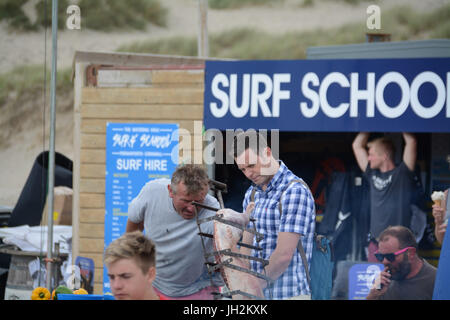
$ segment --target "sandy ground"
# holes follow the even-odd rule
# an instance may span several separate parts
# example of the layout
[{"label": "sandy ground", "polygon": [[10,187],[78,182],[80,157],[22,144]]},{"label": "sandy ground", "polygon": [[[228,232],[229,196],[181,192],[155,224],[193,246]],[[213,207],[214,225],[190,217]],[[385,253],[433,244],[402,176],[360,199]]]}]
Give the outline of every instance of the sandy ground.
[{"label": "sandy ground", "polygon": [[[208,33],[215,33],[239,27],[250,27],[272,33],[318,29],[329,29],[353,22],[363,21],[367,19],[366,9],[371,4],[378,4],[381,9],[381,23],[383,11],[397,5],[407,4],[421,11],[432,10],[450,1],[450,0],[390,0],[368,1],[352,7],[340,1],[318,1],[311,7],[301,7],[302,0],[286,0],[270,7],[250,8],[231,10],[209,10],[208,15]],[[149,26],[145,32],[122,32],[106,33],[87,30],[67,30],[58,32],[58,68],[70,68],[75,50],[100,51],[115,51],[120,45],[148,39],[156,39],[178,35],[196,36],[198,29],[198,0],[166,0],[161,2],[170,9],[168,28]],[[43,146],[48,147],[48,139],[43,137],[43,115],[36,115],[24,120],[13,138],[14,142],[8,147],[0,147],[0,205],[14,206],[26,180],[37,155],[43,150]],[[45,32],[19,33],[10,33],[4,23],[0,23],[0,71],[5,72],[11,70],[18,65],[43,64],[45,57]],[[57,101],[57,119],[56,150],[71,158],[73,157],[73,128],[70,96],[61,101]],[[51,46],[51,30],[47,34],[47,64],[50,68]],[[30,107],[30,115],[35,108],[41,108],[43,101],[37,101]],[[0,111],[0,118],[6,116]]]}]

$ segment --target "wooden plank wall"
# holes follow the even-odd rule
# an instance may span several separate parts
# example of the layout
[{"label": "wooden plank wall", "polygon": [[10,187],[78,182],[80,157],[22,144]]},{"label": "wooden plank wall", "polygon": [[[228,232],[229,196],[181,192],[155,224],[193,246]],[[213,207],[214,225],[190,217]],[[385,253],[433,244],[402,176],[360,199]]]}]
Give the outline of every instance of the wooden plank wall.
[{"label": "wooden plank wall", "polygon": [[102,294],[104,235],[105,193],[105,160],[106,122],[163,123],[178,123],[181,130],[185,129],[193,134],[195,125],[197,136],[191,136],[191,148],[185,152],[180,152],[180,160],[194,159],[193,149],[201,152],[202,148],[201,135],[201,127],[203,119],[203,87],[204,75],[203,70],[149,70],[151,81],[150,87],[129,88],[125,87],[108,88],[102,87],[82,87],[80,132],[79,166],[80,170],[79,187],[79,226],[78,233],[79,255],[93,259],[95,263],[94,293]]}]

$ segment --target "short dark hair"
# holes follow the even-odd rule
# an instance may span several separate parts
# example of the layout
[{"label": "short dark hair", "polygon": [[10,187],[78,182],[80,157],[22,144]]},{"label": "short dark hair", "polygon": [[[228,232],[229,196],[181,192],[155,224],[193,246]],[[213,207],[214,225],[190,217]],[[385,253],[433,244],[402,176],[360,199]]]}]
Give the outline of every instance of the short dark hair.
[{"label": "short dark hair", "polygon": [[171,188],[175,194],[177,190],[177,186],[181,181],[186,187],[188,195],[195,195],[203,191],[209,187],[209,178],[205,169],[203,166],[195,164],[184,164],[177,167],[171,178]]},{"label": "short dark hair", "polygon": [[233,153],[233,157],[236,158],[242,154],[245,150],[249,149],[254,150],[255,154],[260,155],[267,146],[268,148],[268,144],[266,139],[261,133],[254,130],[248,130],[244,132],[241,132],[234,136],[233,141],[232,149]]},{"label": "short dark hair", "polygon": [[394,237],[399,241],[400,249],[402,249],[408,247],[413,247],[417,249],[418,245],[414,235],[412,231],[409,229],[403,226],[388,226],[379,236],[379,242],[383,242],[387,240],[388,237]]}]

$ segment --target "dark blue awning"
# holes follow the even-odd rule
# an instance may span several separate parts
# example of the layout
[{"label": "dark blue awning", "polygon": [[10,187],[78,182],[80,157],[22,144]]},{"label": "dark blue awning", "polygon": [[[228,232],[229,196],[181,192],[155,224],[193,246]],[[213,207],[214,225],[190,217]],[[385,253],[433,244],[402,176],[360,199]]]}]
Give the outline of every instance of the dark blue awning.
[{"label": "dark blue awning", "polygon": [[450,132],[450,58],[410,58],[406,59],[352,59],[330,60],[248,61],[206,61],[205,80],[204,119],[206,129],[277,129],[281,131],[348,132],[364,131],[379,132]]}]

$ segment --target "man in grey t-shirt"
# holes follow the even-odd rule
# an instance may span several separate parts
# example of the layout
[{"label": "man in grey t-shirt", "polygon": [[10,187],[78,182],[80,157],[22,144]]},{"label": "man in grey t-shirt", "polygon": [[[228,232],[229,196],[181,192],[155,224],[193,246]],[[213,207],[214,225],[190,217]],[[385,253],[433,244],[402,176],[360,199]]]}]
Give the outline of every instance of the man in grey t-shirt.
[{"label": "man in grey t-shirt", "polygon": [[405,144],[402,161],[397,167],[394,162],[395,156],[395,149],[391,141],[384,137],[373,140],[368,143],[369,133],[365,132],[361,132],[355,138],[352,146],[355,157],[359,166],[369,181],[370,187],[370,231],[372,240],[369,244],[368,262],[376,262],[373,253],[377,248],[376,240],[383,229],[391,225],[402,225],[406,227],[411,227],[411,205],[413,201],[413,193],[415,189],[414,174],[417,152],[417,143],[414,135],[407,133],[403,133]]},{"label": "man in grey t-shirt", "polygon": [[[212,207],[219,208],[217,200],[207,193],[209,188],[209,180],[205,170],[201,167],[196,165],[184,165],[178,167],[170,179],[159,179],[148,182],[142,189],[139,194],[130,204],[126,232],[145,229],[146,236],[154,242],[156,249],[156,277],[152,284],[159,295],[166,299],[189,299],[194,300],[213,299],[211,293],[218,290],[214,287],[224,284],[219,274],[214,275],[213,280],[215,286],[211,286],[211,280],[207,272],[201,238],[198,234],[195,206],[191,205],[193,200]],[[213,234],[213,222],[201,224],[202,232]],[[215,212],[202,209],[198,211],[199,218],[205,218],[215,214]],[[213,252],[212,239],[204,239],[207,252]]]},{"label": "man in grey t-shirt", "polygon": [[376,280],[366,299],[371,300],[431,300],[433,296],[434,285],[436,274],[436,268],[431,265],[426,261],[418,256],[417,251],[417,243],[413,234],[408,228],[401,226],[396,226],[388,228],[381,233],[379,239],[379,249],[375,254],[378,261],[384,264],[385,268]]},{"label": "man in grey t-shirt", "polygon": [[411,227],[411,217],[412,213],[411,208],[415,188],[414,179],[414,174],[403,161],[398,166],[391,170],[383,172],[377,169],[372,169],[369,165],[364,174],[370,182],[371,220],[370,231],[373,238],[377,239],[379,235],[386,227],[396,225],[402,225],[407,227]]}]

